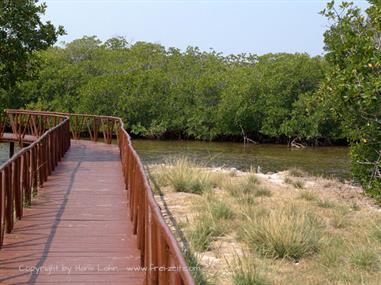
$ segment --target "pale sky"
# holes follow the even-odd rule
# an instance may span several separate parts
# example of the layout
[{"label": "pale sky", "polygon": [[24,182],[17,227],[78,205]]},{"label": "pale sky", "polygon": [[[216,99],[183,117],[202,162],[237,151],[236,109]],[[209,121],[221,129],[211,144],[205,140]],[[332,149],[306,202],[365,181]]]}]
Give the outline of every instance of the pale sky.
[{"label": "pale sky", "polygon": [[[144,41],[159,43],[167,47],[176,47],[184,50],[187,46],[197,46],[202,50],[214,49],[225,54],[236,53],[249,53],[262,54],[270,52],[306,52],[312,55],[323,54],[323,34],[328,26],[328,21],[318,13],[325,7],[326,0],[249,0],[245,1],[235,0],[149,0],[136,1],[130,0],[44,0],[48,6],[45,18],[50,20],[55,24],[63,25],[68,34],[58,40],[68,42],[86,35],[90,36],[95,35],[102,41],[114,36],[124,36],[129,42]],[[365,1],[352,1],[358,6],[366,8],[369,4]]]}]

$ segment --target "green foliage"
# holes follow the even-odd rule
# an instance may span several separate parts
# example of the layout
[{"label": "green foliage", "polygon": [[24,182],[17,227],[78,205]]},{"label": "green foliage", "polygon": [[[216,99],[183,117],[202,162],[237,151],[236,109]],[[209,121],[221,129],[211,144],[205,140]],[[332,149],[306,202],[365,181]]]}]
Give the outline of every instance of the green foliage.
[{"label": "green foliage", "polygon": [[341,132],[334,116],[325,116],[329,107],[315,94],[323,77],[325,64],[321,57],[311,57],[306,54],[282,54],[223,56],[215,51],[201,52],[198,48],[190,47],[183,51],[173,48],[166,49],[161,45],[143,42],[130,44],[122,37],[112,38],[103,43],[95,37],[83,37],[61,47],[52,48],[37,54],[43,63],[38,80],[25,82],[19,86],[22,101],[28,108],[74,112],[82,112],[121,116],[126,123],[127,130],[136,135],[155,138],[167,137],[209,140],[224,138],[237,138],[247,136],[255,140],[270,140],[287,142],[296,138],[313,144],[340,138]]},{"label": "green foliage", "polygon": [[372,195],[381,199],[381,177],[380,179],[381,164],[380,153],[375,150],[375,146],[365,143],[357,142],[352,144],[350,154],[352,162],[352,169],[354,174],[358,180],[364,187],[367,190],[368,194]]},{"label": "green foliage", "polygon": [[341,117],[346,135],[350,139],[352,146],[351,153],[354,176],[360,181],[368,193],[376,197],[381,196],[381,92],[381,42],[380,38],[381,26],[381,1],[371,0],[369,8],[364,13],[358,8],[347,2],[343,2],[338,8],[333,0],[327,6],[321,13],[333,22],[331,28],[325,33],[326,59],[329,64],[329,71],[322,87],[326,98],[333,101],[332,105]]},{"label": "green foliage", "polygon": [[381,196],[381,76],[381,44],[380,40],[381,22],[381,9],[379,1],[369,1],[371,5],[364,13],[346,1],[337,8],[333,0],[322,13],[332,21],[332,25],[325,34],[326,57],[311,57],[306,54],[269,53],[261,56],[246,54],[225,56],[214,51],[204,52],[195,47],[188,47],[185,51],[145,42],[128,43],[123,37],[111,38],[103,43],[94,36],[87,36],[73,41],[61,47],[50,47],[64,31],[61,27],[56,28],[49,22],[43,23],[40,18],[47,6],[30,0],[16,1],[5,0],[0,5],[0,102],[1,106],[99,114],[119,116],[125,121],[127,130],[135,135],[153,138],[185,138],[205,140],[250,138],[256,141],[289,143],[296,140],[313,145],[335,142],[346,138],[352,143],[351,154],[354,176],[370,194],[376,197]]},{"label": "green foliage", "polygon": [[18,1],[4,0],[0,4],[0,102],[2,107],[19,107],[23,100],[16,93],[16,84],[21,81],[32,78],[35,74],[40,61],[40,57],[35,51],[44,50],[56,42],[58,36],[63,34],[64,30],[61,26],[56,29],[50,22],[43,23],[40,17],[45,13],[46,8],[46,4],[37,4],[37,1],[31,0],[22,0]]}]

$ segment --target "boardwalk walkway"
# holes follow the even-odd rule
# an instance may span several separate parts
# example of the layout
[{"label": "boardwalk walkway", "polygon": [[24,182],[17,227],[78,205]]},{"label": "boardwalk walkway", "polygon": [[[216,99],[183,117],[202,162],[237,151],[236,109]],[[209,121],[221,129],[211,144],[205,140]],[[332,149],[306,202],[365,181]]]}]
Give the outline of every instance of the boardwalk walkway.
[{"label": "boardwalk walkway", "polygon": [[[71,147],[39,193],[37,197],[32,203],[32,207],[24,209],[24,216],[22,220],[16,222],[13,233],[5,235],[3,248],[0,252],[0,284],[114,284],[143,284],[144,273],[135,271],[140,264],[140,253],[136,246],[136,237],[132,233],[132,225],[129,217],[118,146],[86,141],[72,141]],[[42,269],[38,274],[36,271],[30,272],[33,268]]]}]

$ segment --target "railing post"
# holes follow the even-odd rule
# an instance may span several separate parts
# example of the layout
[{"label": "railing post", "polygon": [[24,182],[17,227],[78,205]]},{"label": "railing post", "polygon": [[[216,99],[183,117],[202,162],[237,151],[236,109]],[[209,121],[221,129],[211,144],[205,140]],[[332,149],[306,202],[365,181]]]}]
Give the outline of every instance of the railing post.
[{"label": "railing post", "polygon": [[42,141],[43,159],[43,178],[43,182],[45,182],[47,181],[47,177],[49,173],[48,167],[49,167],[48,149],[48,140],[46,136]]},{"label": "railing post", "polygon": [[[146,201],[145,196],[146,192],[144,188],[145,188],[144,181],[145,180],[141,179],[141,187],[139,192],[140,199],[139,204],[140,214],[138,218],[138,244],[139,242],[138,248],[140,249],[141,259],[141,265],[144,266],[146,250],[145,245],[145,240],[146,228],[145,230],[146,224]],[[138,172],[142,174],[140,175],[145,175],[140,171]]]},{"label": "railing post", "polygon": [[149,253],[150,251],[149,258],[149,266],[153,265],[151,266],[156,267],[150,272],[148,280],[150,285],[154,285],[158,284],[158,268],[155,268],[158,267],[158,252],[157,248],[158,240],[158,234],[159,232],[156,223],[155,219],[151,216],[150,223],[150,240]]},{"label": "railing post", "polygon": [[167,269],[168,263],[168,247],[166,243],[164,238],[162,236],[160,231],[158,231],[158,241],[157,245],[158,257],[158,266],[162,268],[160,269],[158,273],[159,277],[159,285],[165,285],[169,284],[168,281],[168,273]]},{"label": "railing post", "polygon": [[24,183],[25,195],[25,202],[27,206],[30,206],[31,205],[32,193],[31,184],[32,186],[31,179],[30,164],[31,152],[29,149],[23,156],[23,173],[24,177],[23,179]]},{"label": "railing post", "polygon": [[43,151],[42,142],[37,144],[37,152],[38,162],[37,166],[38,174],[38,185],[39,187],[43,187],[44,175],[44,170]]},{"label": "railing post", "polygon": [[[173,271],[169,271],[168,274],[169,284],[178,285],[182,285],[181,277],[179,272],[174,270]],[[176,267],[176,263],[173,255],[171,254],[169,254],[169,267]]]},{"label": "railing post", "polygon": [[6,205],[5,196],[5,176],[4,171],[0,171],[0,248],[2,247],[4,238],[5,228],[5,209]]},{"label": "railing post", "polygon": [[148,203],[146,203],[145,212],[145,225],[144,232],[145,230],[144,245],[144,265],[148,268],[146,272],[146,284],[151,284],[151,276],[152,272],[151,265],[151,258],[152,252],[151,248],[150,243],[152,239],[152,235],[151,231],[152,227],[152,223],[151,219],[152,219]]},{"label": "railing post", "polygon": [[48,176],[50,176],[52,171],[51,166],[52,168],[52,164],[51,162],[52,158],[50,154],[51,152],[50,135],[50,133],[44,140],[45,160],[46,164],[45,173],[45,178],[44,182],[46,182],[48,178]]},{"label": "railing post", "polygon": [[23,196],[21,187],[20,174],[20,167],[21,163],[20,162],[21,158],[19,157],[14,161],[13,165],[14,169],[13,170],[13,184],[12,182],[15,200],[15,204],[16,216],[17,219],[21,219],[21,218],[23,214]]},{"label": "railing post", "polygon": [[6,232],[9,233],[12,231],[14,222],[14,213],[13,192],[12,181],[13,171],[12,171],[14,163],[8,165],[5,169],[5,174],[6,182],[5,186],[6,204]]},{"label": "railing post", "polygon": [[134,220],[134,216],[136,212],[135,209],[135,202],[134,204],[135,196],[135,191],[136,187],[135,186],[135,182],[136,178],[135,171],[136,166],[134,162],[135,160],[135,159],[131,152],[131,160],[132,160],[131,164],[130,173],[129,178],[130,176],[129,183],[129,188],[128,192],[130,196],[129,197],[130,214],[130,218],[132,222]]},{"label": "railing post", "polygon": [[[132,216],[133,230],[134,234],[137,234],[137,218],[139,214],[139,206],[138,208],[139,202],[139,194],[138,196],[139,183],[137,175],[138,171],[137,169],[137,165],[134,164],[133,184],[131,189],[132,191],[132,195],[133,195],[131,200],[132,206],[131,205]],[[134,160],[135,162],[135,158],[134,156]]]},{"label": "railing post", "polygon": [[38,158],[37,151],[38,147],[36,144],[31,150],[31,180],[33,191],[35,192],[39,191],[37,190],[38,184],[38,168],[37,170],[38,162]]}]

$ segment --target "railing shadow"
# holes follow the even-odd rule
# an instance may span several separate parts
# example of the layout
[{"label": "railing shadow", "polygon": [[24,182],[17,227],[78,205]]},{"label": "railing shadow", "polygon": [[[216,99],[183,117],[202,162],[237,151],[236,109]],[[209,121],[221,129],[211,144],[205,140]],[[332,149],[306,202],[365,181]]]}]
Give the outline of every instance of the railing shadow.
[{"label": "railing shadow", "polygon": [[[66,206],[68,202],[70,193],[72,192],[75,179],[75,177],[80,167],[81,163],[79,160],[71,174],[68,186],[63,199],[63,202],[58,210],[52,227],[43,250],[43,254],[42,256],[36,265],[36,269],[42,267],[47,257],[57,230],[61,220],[61,218],[64,213]],[[28,279],[28,284],[35,284],[36,281],[38,277],[38,273],[35,271],[33,271],[29,280]]]}]

